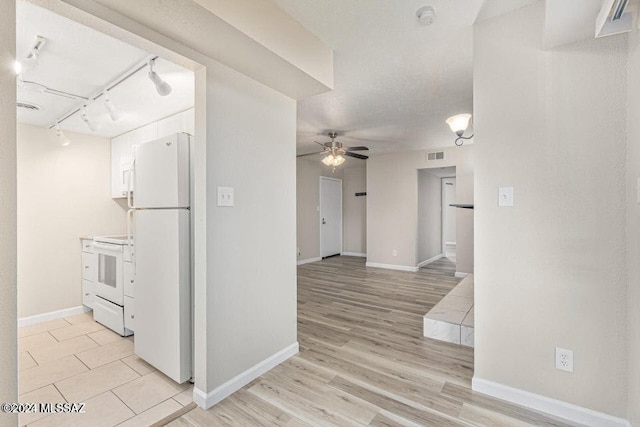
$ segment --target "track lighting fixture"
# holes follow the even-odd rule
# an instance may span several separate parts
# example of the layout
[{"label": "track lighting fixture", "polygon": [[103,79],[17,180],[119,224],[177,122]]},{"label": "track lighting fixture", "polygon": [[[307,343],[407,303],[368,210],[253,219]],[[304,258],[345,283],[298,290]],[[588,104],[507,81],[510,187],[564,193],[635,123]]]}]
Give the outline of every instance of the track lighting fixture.
[{"label": "track lighting fixture", "polygon": [[90,130],[90,131],[94,132],[98,130],[98,127],[88,119],[86,112],[86,105],[84,105],[81,110],[81,118],[85,123]]},{"label": "track lighting fixture", "polygon": [[166,96],[170,94],[172,90],[171,86],[163,80],[160,77],[153,69],[155,63],[155,59],[153,59],[148,62],[149,70],[148,75],[149,79],[153,82],[159,95]]},{"label": "track lighting fixture", "polygon": [[114,122],[119,120],[121,119],[123,115],[122,114],[116,107],[110,99],[109,96],[108,90],[104,90],[103,93],[105,106],[108,111],[111,118]]},{"label": "track lighting fixture", "polygon": [[123,112],[117,108],[110,98],[110,92],[124,82],[148,66],[148,77],[154,84],[159,95],[166,96],[172,92],[172,87],[166,82],[154,71],[155,61],[158,57],[154,56],[146,59],[107,85],[101,90],[88,97],[78,95],[53,89],[32,81],[23,80],[20,74],[25,72],[28,68],[25,64],[29,64],[29,61],[37,61],[37,57],[45,41],[43,38],[38,38],[36,44],[22,62],[15,61],[14,70],[17,75],[17,84],[19,88],[42,93],[47,93],[65,97],[79,101],[81,104],[57,119],[54,123],[49,126],[49,129],[57,129],[57,125],[75,115],[80,113],[80,117],[85,123],[92,133],[99,130],[100,126],[95,122],[89,119],[86,111],[87,105],[98,100],[102,95],[104,104],[113,122],[124,118]]},{"label": "track lighting fixture", "polygon": [[61,146],[67,146],[71,144],[71,142],[61,130],[58,123],[55,124],[56,135],[58,138],[59,142]]}]

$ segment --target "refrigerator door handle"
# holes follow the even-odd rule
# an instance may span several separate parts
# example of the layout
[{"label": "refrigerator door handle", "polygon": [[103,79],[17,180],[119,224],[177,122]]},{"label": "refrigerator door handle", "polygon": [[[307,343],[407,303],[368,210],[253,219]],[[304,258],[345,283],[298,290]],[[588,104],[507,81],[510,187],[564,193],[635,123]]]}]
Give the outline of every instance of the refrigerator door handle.
[{"label": "refrigerator door handle", "polygon": [[134,159],[131,165],[131,167],[127,176],[127,204],[130,210],[134,208],[132,200],[132,181],[135,168],[135,156]]},{"label": "refrigerator door handle", "polygon": [[130,208],[127,212],[127,244],[131,252],[133,249],[132,245],[133,247],[132,241],[133,237],[132,232],[132,224],[133,214],[135,210]]}]

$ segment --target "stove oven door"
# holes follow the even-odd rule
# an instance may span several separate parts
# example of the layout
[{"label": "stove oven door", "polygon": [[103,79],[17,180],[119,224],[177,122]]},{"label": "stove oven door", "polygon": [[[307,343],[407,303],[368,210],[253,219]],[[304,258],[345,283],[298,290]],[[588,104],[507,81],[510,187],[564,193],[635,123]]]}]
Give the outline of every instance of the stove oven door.
[{"label": "stove oven door", "polygon": [[123,306],[123,245],[100,243],[94,243],[93,244],[97,259],[97,280],[95,284],[95,295],[99,296],[118,305]]}]

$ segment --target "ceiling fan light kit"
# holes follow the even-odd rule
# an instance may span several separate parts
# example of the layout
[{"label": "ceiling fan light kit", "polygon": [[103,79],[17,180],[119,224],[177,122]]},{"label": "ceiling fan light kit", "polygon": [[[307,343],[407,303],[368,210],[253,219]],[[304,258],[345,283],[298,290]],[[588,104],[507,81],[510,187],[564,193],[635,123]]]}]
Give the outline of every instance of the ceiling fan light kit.
[{"label": "ceiling fan light kit", "polygon": [[449,126],[453,132],[457,135],[457,139],[455,141],[455,146],[462,146],[464,140],[468,140],[473,138],[473,134],[467,137],[463,136],[465,132],[469,125],[472,115],[467,113],[462,113],[450,117],[445,121]]},{"label": "ceiling fan light kit", "polygon": [[314,142],[322,147],[324,151],[299,155],[296,157],[301,157],[319,154],[325,155],[325,157],[321,160],[324,165],[334,168],[343,164],[346,160],[344,156],[347,156],[364,160],[368,159],[368,156],[355,153],[353,151],[361,151],[368,150],[368,147],[363,146],[353,147],[346,147],[340,142],[336,140],[338,132],[332,131],[327,134],[331,140],[331,141],[323,143],[315,141]]},{"label": "ceiling fan light kit", "polygon": [[323,162],[326,166],[330,166],[335,167],[339,166],[345,162],[345,158],[339,154],[337,155],[330,154],[328,155],[322,159],[322,164]]}]

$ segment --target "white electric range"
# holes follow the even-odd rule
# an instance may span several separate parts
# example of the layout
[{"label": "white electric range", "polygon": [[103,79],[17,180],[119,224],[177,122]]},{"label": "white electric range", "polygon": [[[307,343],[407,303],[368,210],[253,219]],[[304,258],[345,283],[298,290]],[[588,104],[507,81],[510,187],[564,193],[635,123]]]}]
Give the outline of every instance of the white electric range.
[{"label": "white electric range", "polygon": [[[123,336],[133,335],[133,287],[135,278],[133,242],[125,236],[113,235],[115,236],[100,236],[94,237],[92,245],[97,259],[97,279],[95,283],[94,320],[113,330]],[[125,319],[125,311],[129,315],[130,319]]]}]

